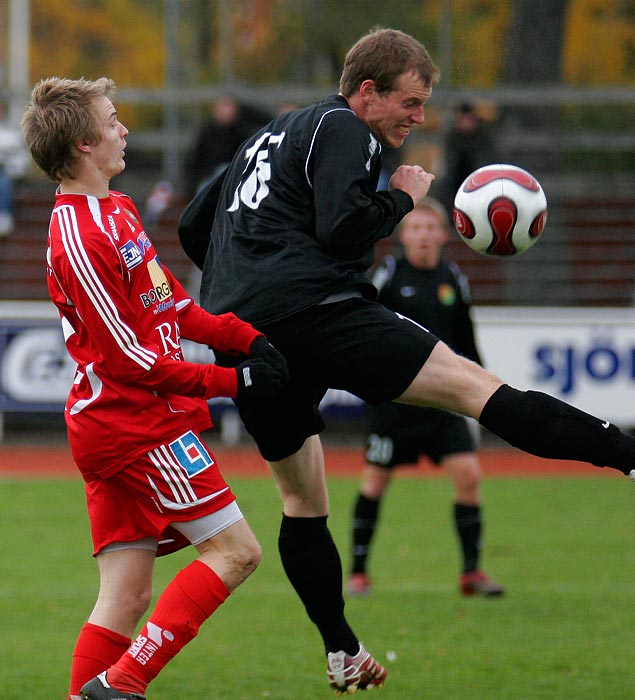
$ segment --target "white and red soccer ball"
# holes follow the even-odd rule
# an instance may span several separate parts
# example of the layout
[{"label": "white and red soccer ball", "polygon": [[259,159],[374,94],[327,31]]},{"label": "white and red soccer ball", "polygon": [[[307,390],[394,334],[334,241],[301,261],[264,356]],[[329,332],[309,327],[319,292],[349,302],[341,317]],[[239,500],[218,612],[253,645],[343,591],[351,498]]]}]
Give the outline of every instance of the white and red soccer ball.
[{"label": "white and red soccer ball", "polygon": [[522,253],[535,244],[544,229],[547,218],[547,201],[543,190],[537,179],[528,172],[516,166],[505,164],[493,164],[478,169],[465,179],[455,196],[453,218],[455,227],[461,238],[474,250],[485,255],[496,256],[510,256]]}]

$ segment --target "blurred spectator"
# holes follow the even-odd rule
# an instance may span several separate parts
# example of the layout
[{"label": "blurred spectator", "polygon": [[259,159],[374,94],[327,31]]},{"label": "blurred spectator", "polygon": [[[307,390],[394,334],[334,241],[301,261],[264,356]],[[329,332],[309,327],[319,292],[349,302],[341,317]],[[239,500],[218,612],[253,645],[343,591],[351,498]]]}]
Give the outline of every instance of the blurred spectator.
[{"label": "blurred spectator", "polygon": [[147,228],[151,228],[157,224],[165,210],[169,207],[173,200],[174,192],[172,184],[166,180],[161,180],[154,184],[145,201],[143,218]]},{"label": "blurred spectator", "polygon": [[478,168],[498,161],[495,144],[492,132],[491,124],[482,117],[476,105],[464,101],[453,109],[452,122],[444,140],[444,152],[446,164],[445,176],[440,184],[438,197],[450,215],[452,215],[454,198],[457,190],[468,175]]},{"label": "blurred spectator", "polygon": [[292,101],[283,101],[278,104],[275,113],[276,117],[277,116],[281,115],[299,108],[301,106],[297,103]]},{"label": "blurred spectator", "polygon": [[186,163],[186,179],[187,195],[191,199],[195,194],[215,173],[219,167],[231,161],[235,152],[245,139],[267,122],[272,117],[255,107],[240,104],[233,96],[225,95],[215,100],[211,109],[211,116],[203,125],[195,140]]},{"label": "blurred spectator", "polygon": [[26,149],[21,132],[18,128],[12,128],[5,119],[5,106],[0,104],[0,236],[10,235],[14,226],[14,182],[27,174],[30,164],[30,157]]},{"label": "blurred spectator", "polygon": [[[255,106],[241,103],[231,95],[225,95],[216,99],[211,108],[211,116],[202,126],[187,159],[185,172],[186,182],[186,196],[190,201],[201,188],[205,186],[223,166],[230,163],[235,152],[244,140],[270,121],[271,114]],[[151,192],[146,203],[146,214],[144,218],[152,220],[152,207],[161,205],[165,198],[165,192],[162,183],[157,183]],[[198,301],[201,275],[201,271],[194,265],[192,265],[185,284],[186,289],[195,301]]]}]

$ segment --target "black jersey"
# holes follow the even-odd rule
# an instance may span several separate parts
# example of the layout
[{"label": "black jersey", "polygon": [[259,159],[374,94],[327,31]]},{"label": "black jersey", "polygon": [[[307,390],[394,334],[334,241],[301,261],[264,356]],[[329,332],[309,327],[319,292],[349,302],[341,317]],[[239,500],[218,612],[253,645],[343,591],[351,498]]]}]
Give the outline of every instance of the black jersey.
[{"label": "black jersey", "polygon": [[396,225],[413,207],[412,197],[400,190],[376,192],[381,166],[381,146],[365,123],[354,114],[344,97],[335,95],[319,103],[279,116],[245,142],[237,152],[225,177],[213,226],[202,278],[201,305],[215,313],[232,311],[243,319],[260,326],[319,303],[336,293],[357,289],[371,299],[376,293],[366,272],[373,262],[375,242],[391,234]]},{"label": "black jersey", "polygon": [[379,292],[379,301],[389,308],[417,322],[446,343],[457,353],[482,364],[475,341],[473,326],[470,315],[470,295],[468,281],[454,262],[442,262],[434,269],[421,269],[413,267],[405,258],[395,259],[389,255],[377,269],[372,279]]}]

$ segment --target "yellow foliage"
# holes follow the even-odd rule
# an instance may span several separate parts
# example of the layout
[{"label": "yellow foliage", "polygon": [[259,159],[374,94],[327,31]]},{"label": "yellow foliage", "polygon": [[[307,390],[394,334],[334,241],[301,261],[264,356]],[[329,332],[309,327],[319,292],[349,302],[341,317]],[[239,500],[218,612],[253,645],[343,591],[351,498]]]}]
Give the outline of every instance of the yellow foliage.
[{"label": "yellow foliage", "polygon": [[623,0],[570,0],[564,42],[563,65],[563,81],[570,84],[587,86],[613,84],[632,84],[635,80],[635,2]]},{"label": "yellow foliage", "polygon": [[[164,84],[165,64],[163,9],[164,3],[157,1],[136,2],[126,0],[31,0],[31,19],[32,35],[30,59],[30,76],[32,84],[45,77],[56,75],[62,77],[95,79],[104,75],[114,79],[118,87],[157,87]],[[126,121],[135,121],[134,110],[123,109]]]},{"label": "yellow foliage", "polygon": [[80,72],[86,77],[95,78],[105,74],[111,77],[121,86],[160,86],[164,83],[165,60],[162,2],[131,2],[127,0],[109,0],[86,2],[79,0],[32,0],[32,22],[33,40],[31,46],[31,76],[33,80],[53,74],[76,78]]},{"label": "yellow foliage", "polygon": [[[31,82],[50,75],[95,78],[105,74],[113,78],[120,87],[159,87],[165,84],[165,0],[32,0]],[[568,0],[562,52],[563,82],[576,85],[631,84],[635,81],[635,0]],[[234,7],[235,76],[247,82],[269,84],[288,78],[290,66],[301,57],[307,44],[306,31],[297,12],[298,4],[284,0],[236,0]],[[497,86],[500,81],[513,6],[515,0],[451,0],[451,75],[445,75],[442,84],[483,88]],[[442,0],[421,0],[421,26],[437,26],[441,15]],[[184,20],[180,29],[184,55],[193,42],[194,28]],[[146,108],[145,114],[139,108],[126,114],[126,119],[153,118],[152,109]],[[218,66],[219,41],[210,41],[211,66]],[[205,77],[212,80],[216,73],[213,67]],[[188,5],[182,0],[183,16]],[[216,8],[211,15],[218,21]]]},{"label": "yellow foliage", "polygon": [[452,26],[452,52],[453,64],[451,68],[451,77],[453,85],[483,88],[494,86],[498,83],[503,65],[503,58],[508,25],[511,19],[511,2],[507,0],[451,0]]}]

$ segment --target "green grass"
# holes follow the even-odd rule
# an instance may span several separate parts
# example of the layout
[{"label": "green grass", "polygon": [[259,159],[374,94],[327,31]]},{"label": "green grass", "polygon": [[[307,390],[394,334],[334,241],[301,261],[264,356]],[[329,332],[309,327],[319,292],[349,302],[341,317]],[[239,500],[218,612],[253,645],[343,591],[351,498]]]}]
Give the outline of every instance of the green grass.
[{"label": "green grass", "polygon": [[[633,695],[635,608],[635,493],[626,481],[602,474],[592,479],[488,479],[484,484],[487,523],[484,566],[508,587],[508,596],[499,600],[463,599],[457,594],[457,547],[450,524],[450,486],[443,480],[397,479],[386,502],[372,560],[375,589],[370,598],[348,600],[348,618],[360,637],[389,670],[389,680],[379,696],[384,700],[466,700],[620,700]],[[76,635],[93,603],[97,587],[96,567],[92,559],[81,482],[73,480],[0,482],[3,543],[0,561],[1,697],[5,700],[31,698],[64,699],[69,661]],[[227,475],[265,552],[261,567],[202,628],[200,635],[163,672],[149,689],[150,700],[237,700],[329,698],[320,641],[281,571],[275,543],[281,505],[271,479],[233,479]],[[357,481],[352,479],[331,479],[332,530],[347,564],[349,515]],[[156,562],[157,593],[191,555],[185,551]]]}]

